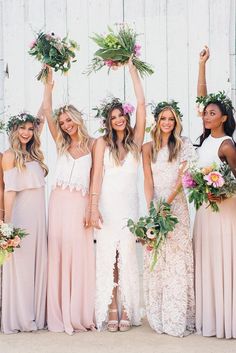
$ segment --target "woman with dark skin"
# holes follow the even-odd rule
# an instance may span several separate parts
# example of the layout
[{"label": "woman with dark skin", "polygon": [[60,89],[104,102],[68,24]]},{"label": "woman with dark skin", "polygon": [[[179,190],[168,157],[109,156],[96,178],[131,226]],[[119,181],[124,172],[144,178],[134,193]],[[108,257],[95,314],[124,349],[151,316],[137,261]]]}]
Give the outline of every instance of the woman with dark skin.
[{"label": "woman with dark skin", "polygon": [[[236,257],[236,197],[227,198],[217,198],[210,194],[208,194],[209,200],[213,200],[217,202],[219,207],[219,212],[214,212],[204,204],[200,208],[196,214],[194,229],[195,278],[196,300],[196,327],[197,333],[207,336],[215,336],[219,338],[236,338],[236,283],[235,279]],[[221,93],[215,94],[207,95],[207,87],[205,74],[206,68],[206,63],[209,57],[209,50],[206,46],[200,55],[197,93],[199,97],[205,97],[202,115],[204,131],[200,137],[197,151],[199,159],[198,163],[201,168],[210,166],[213,162],[218,165],[222,162],[226,162],[231,169],[233,175],[236,176],[236,150],[233,135],[235,128],[232,103],[228,97]]]}]

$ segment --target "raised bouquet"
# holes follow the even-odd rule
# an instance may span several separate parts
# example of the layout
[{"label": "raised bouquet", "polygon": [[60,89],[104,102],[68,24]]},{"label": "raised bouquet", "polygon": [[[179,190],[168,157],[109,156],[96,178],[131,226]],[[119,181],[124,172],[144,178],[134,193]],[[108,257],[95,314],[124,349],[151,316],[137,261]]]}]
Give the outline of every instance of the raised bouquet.
[{"label": "raised bouquet", "polygon": [[0,265],[2,265],[11,255],[14,252],[15,248],[19,248],[20,246],[21,239],[25,237],[27,235],[26,231],[20,228],[16,228],[14,227],[10,224],[5,223],[2,221],[0,221]]},{"label": "raised bouquet", "polygon": [[120,66],[128,62],[129,58],[132,56],[133,63],[137,68],[141,76],[153,74],[154,71],[150,65],[140,60],[139,57],[141,54],[141,45],[136,42],[138,34],[132,29],[128,25],[122,24],[121,26],[120,24],[116,33],[112,28],[108,27],[108,33],[104,35],[95,34],[91,39],[100,47],[95,53],[91,64],[88,69],[87,73],[89,74],[93,71],[99,71],[102,67],[107,66],[109,71],[111,67],[115,67]]},{"label": "raised bouquet", "polygon": [[171,212],[171,206],[163,200],[158,201],[160,202],[154,203],[153,200],[150,204],[149,212],[147,216],[139,218],[138,222],[135,222],[131,219],[128,220],[127,225],[129,229],[141,242],[145,244],[147,250],[152,252],[153,256],[151,267],[152,271],[157,262],[162,246],[165,242],[167,238],[169,232],[173,231],[178,220]]},{"label": "raised bouquet", "polygon": [[211,195],[220,199],[225,199],[233,196],[236,192],[236,180],[232,174],[231,170],[227,163],[223,162],[219,166],[214,163],[207,167],[203,168],[199,168],[195,166],[192,166],[187,170],[183,176],[183,187],[187,188],[189,200],[190,203],[194,203],[195,209],[196,207],[197,211],[204,202],[207,204],[207,207],[211,207],[212,211],[219,212],[217,201],[212,200],[210,197]]},{"label": "raised bouquet", "polygon": [[[61,38],[57,36],[53,33],[49,34],[48,33],[40,32],[35,40],[30,44],[29,54],[34,57],[43,64],[49,65],[56,71],[60,71],[64,74],[68,72],[71,66],[71,62],[76,62],[75,56],[75,50],[78,50],[79,48],[78,44],[73,40],[68,39],[67,37]],[[47,78],[48,72],[48,67],[43,67],[37,76],[37,79],[43,81]]]}]

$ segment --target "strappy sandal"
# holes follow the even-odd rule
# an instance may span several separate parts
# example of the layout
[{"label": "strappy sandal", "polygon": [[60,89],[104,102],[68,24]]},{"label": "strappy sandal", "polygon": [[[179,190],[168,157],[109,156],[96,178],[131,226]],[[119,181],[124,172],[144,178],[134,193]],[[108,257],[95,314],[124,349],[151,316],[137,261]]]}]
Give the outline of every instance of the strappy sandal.
[{"label": "strappy sandal", "polygon": [[[121,332],[125,332],[129,330],[130,330],[131,326],[131,323],[129,319],[121,319],[119,323],[119,329]],[[122,311],[126,313],[126,317],[127,315],[127,311],[125,310]]]},{"label": "strappy sandal", "polygon": [[[118,324],[118,320],[109,320],[107,326],[108,331],[111,332],[117,332],[118,330],[119,325]],[[111,313],[118,313],[118,310],[116,309],[109,309],[108,313],[110,314]]]}]

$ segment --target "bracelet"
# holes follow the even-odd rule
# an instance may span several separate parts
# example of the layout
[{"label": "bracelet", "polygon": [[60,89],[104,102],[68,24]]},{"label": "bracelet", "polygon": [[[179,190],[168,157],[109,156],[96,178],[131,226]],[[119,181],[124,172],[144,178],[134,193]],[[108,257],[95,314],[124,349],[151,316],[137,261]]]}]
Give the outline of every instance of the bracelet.
[{"label": "bracelet", "polygon": [[99,194],[94,192],[90,194],[92,195],[90,196],[99,195]]},{"label": "bracelet", "polygon": [[205,85],[206,86],[208,84],[204,83],[200,83],[197,85]]}]

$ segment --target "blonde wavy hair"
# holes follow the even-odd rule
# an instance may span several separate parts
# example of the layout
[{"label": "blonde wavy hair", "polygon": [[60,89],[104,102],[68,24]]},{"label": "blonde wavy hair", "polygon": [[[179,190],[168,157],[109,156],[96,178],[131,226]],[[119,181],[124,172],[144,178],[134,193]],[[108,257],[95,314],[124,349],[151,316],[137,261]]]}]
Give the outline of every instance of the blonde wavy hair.
[{"label": "blonde wavy hair", "polygon": [[90,137],[87,131],[87,129],[84,123],[81,112],[76,109],[73,105],[66,105],[59,108],[55,116],[55,121],[58,133],[57,140],[57,149],[59,154],[61,155],[67,152],[70,146],[71,142],[71,137],[64,131],[62,129],[60,125],[60,117],[63,113],[67,114],[70,119],[78,126],[78,135],[79,147],[85,152],[90,152],[89,147]]},{"label": "blonde wavy hair", "polygon": [[105,122],[105,134],[103,137],[107,144],[109,148],[111,154],[114,160],[116,165],[121,165],[121,162],[119,158],[119,151],[117,143],[117,136],[116,132],[112,127],[111,123],[111,119],[112,113],[114,109],[118,109],[121,113],[126,119],[126,124],[124,136],[122,143],[126,153],[131,152],[137,161],[139,159],[139,155],[138,146],[135,144],[134,139],[134,129],[131,127],[130,122],[130,117],[128,114],[124,115],[122,104],[117,104],[117,106],[113,106],[111,110],[108,113],[108,115]]},{"label": "blonde wavy hair", "polygon": [[160,127],[160,120],[163,114],[163,112],[167,111],[171,111],[175,119],[175,124],[174,128],[169,137],[167,145],[168,145],[169,153],[169,157],[168,161],[170,162],[176,159],[177,158],[181,148],[182,144],[181,134],[182,132],[182,125],[180,117],[178,116],[173,108],[167,106],[156,116],[154,116],[156,121],[156,125],[155,126],[151,132],[152,142],[153,140],[152,155],[152,162],[156,162],[158,152],[159,152],[162,146],[162,133]]},{"label": "blonde wavy hair", "polygon": [[38,122],[33,123],[29,121],[33,125],[33,135],[30,141],[26,145],[27,156],[23,151],[21,143],[19,139],[19,134],[18,129],[23,125],[28,122],[27,119],[23,124],[19,125],[20,124],[15,124],[9,132],[9,141],[11,150],[14,152],[16,161],[15,160],[15,165],[18,170],[23,171],[26,167],[26,159],[35,161],[39,162],[40,165],[44,171],[45,177],[48,173],[48,168],[44,161],[44,156],[40,148],[41,145],[39,132],[38,129]]}]

